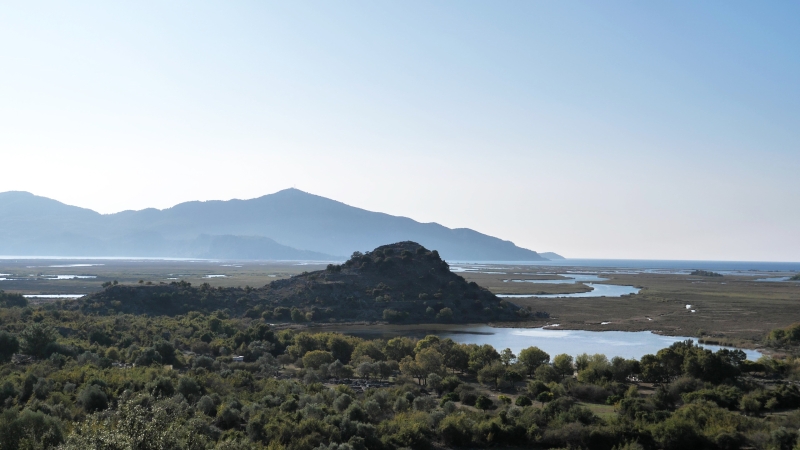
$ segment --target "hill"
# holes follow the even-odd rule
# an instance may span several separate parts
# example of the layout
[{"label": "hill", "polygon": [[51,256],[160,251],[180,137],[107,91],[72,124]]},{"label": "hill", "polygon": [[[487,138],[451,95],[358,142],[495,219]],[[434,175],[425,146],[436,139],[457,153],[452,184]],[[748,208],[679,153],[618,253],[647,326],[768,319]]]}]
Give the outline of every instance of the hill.
[{"label": "hill", "polygon": [[566,258],[556,253],[552,252],[542,252],[538,254],[544,258],[548,260],[554,261],[557,260],[565,260]]},{"label": "hill", "polygon": [[185,282],[158,285],[110,286],[101,292],[78,300],[74,304],[86,313],[113,314],[178,315],[196,311],[206,313],[226,309],[233,315],[277,321],[312,322],[385,320],[391,322],[485,322],[489,320],[514,320],[527,315],[527,311],[500,299],[490,292],[452,272],[436,251],[430,251],[414,242],[401,242],[380,247],[364,254],[357,252],[342,265],[329,265],[326,270],[305,273],[288,279],[277,280],[259,289],[213,288],[207,285],[193,286]]},{"label": "hill", "polygon": [[536,252],[518,247],[512,243],[465,228],[451,229],[435,223],[420,223],[408,218],[368,211],[294,189],[289,189],[250,200],[186,202],[164,210],[149,209],[105,215],[24,192],[0,192],[0,254],[44,256],[117,256],[251,259],[301,259],[342,260],[355,249],[369,250],[383,243],[411,240],[431,248],[437,248],[447,260],[511,261],[544,260]]}]

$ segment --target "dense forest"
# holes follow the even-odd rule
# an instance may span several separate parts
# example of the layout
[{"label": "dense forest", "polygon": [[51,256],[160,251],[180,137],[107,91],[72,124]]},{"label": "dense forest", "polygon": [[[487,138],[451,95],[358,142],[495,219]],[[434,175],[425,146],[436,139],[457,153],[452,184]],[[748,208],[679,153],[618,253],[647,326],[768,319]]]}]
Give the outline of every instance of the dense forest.
[{"label": "dense forest", "polygon": [[533,346],[513,355],[512,350],[462,344],[432,336],[419,340],[403,337],[386,340],[367,340],[295,326],[271,327],[263,317],[236,317],[224,310],[176,315],[89,314],[69,302],[32,307],[19,303],[19,297],[5,295],[0,313],[0,450],[53,448],[74,449],[359,449],[524,447],[543,448],[646,449],[735,448],[788,449],[795,447],[800,420],[799,360],[793,358],[747,361],[741,351],[706,351],[687,340],[635,361],[594,355],[550,355]]},{"label": "dense forest", "polygon": [[465,323],[495,320],[517,320],[537,314],[498,298],[490,292],[452,272],[436,251],[431,251],[414,242],[401,242],[379,247],[368,253],[356,252],[342,265],[329,265],[326,270],[312,272],[273,282],[261,288],[213,288],[207,284],[196,286],[183,282],[126,286],[110,283],[105,290],[73,303],[74,307],[87,314],[115,315],[119,313],[157,315],[175,315],[193,312],[209,313],[226,308],[231,315],[265,319],[272,322],[334,322],[383,320],[396,323],[457,322]]}]

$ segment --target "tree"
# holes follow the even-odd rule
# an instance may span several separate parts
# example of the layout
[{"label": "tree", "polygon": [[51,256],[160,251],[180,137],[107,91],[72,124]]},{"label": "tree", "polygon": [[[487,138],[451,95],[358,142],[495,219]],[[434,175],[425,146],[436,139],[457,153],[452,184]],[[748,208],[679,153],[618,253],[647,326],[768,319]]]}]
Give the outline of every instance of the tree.
[{"label": "tree", "polygon": [[[449,339],[445,339],[440,347],[443,352],[445,366],[451,369],[454,374],[457,370],[463,372],[469,369],[469,354],[467,350],[467,346],[463,344],[456,344]],[[453,344],[449,346],[448,341]]]},{"label": "tree", "polygon": [[410,376],[417,379],[419,385],[421,385],[423,380],[427,375],[416,360],[411,358],[410,356],[407,356],[400,361],[400,369],[403,374]]},{"label": "tree", "polygon": [[436,318],[445,322],[448,322],[452,320],[453,316],[453,312],[451,308],[447,307],[445,307],[440,310],[436,316]]},{"label": "tree", "polygon": [[354,347],[353,344],[342,336],[336,335],[329,340],[328,347],[333,357],[338,360],[344,363],[350,362]]},{"label": "tree", "polygon": [[18,352],[20,346],[17,337],[5,331],[0,331],[0,364],[9,361],[14,354]]},{"label": "tree", "polygon": [[435,348],[427,348],[417,353],[415,359],[425,373],[426,374],[435,373],[439,374],[443,372],[443,357]]},{"label": "tree", "polygon": [[469,364],[469,370],[473,372],[478,372],[483,367],[491,363],[500,359],[500,356],[494,348],[490,344],[485,344],[480,346],[474,345],[470,347]]},{"label": "tree", "polygon": [[500,362],[494,362],[490,364],[483,367],[478,373],[478,380],[482,383],[493,382],[495,385],[495,389],[499,388],[499,384],[501,380],[505,378],[507,367]]},{"label": "tree", "polygon": [[299,322],[303,322],[306,320],[306,316],[296,307],[291,309],[291,321],[299,323]]},{"label": "tree", "polygon": [[28,306],[28,302],[26,298],[22,295],[17,293],[6,293],[0,289],[0,307],[6,308],[17,307],[24,307]]},{"label": "tree", "polygon": [[346,378],[352,375],[352,370],[348,367],[343,364],[338,359],[328,366],[328,371],[329,375],[339,379]]},{"label": "tree", "polygon": [[475,407],[485,411],[493,406],[493,402],[488,398],[485,396],[481,395],[476,399],[475,406]]},{"label": "tree", "polygon": [[21,346],[23,353],[38,357],[46,357],[47,347],[56,341],[58,335],[56,331],[51,327],[42,323],[35,323],[28,326],[20,335],[22,339]]},{"label": "tree", "polygon": [[365,379],[369,379],[371,375],[375,374],[376,370],[373,363],[365,361],[359,364],[356,369],[356,373],[361,377]]},{"label": "tree", "polygon": [[574,371],[573,366],[573,359],[570,355],[564,354],[560,354],[555,356],[553,360],[553,367],[562,379],[567,376],[572,376]]},{"label": "tree", "polygon": [[414,355],[415,344],[413,340],[407,337],[397,337],[391,339],[387,342],[383,352],[389,360],[401,361],[405,357]]},{"label": "tree", "polygon": [[305,368],[317,370],[321,365],[325,364],[329,364],[334,362],[334,358],[329,352],[318,350],[314,350],[306,353],[302,358],[303,364]]},{"label": "tree", "polygon": [[505,348],[507,349],[502,350],[500,354],[500,359],[504,366],[508,367],[509,366],[515,361],[517,357],[513,353],[511,349],[509,348]]},{"label": "tree", "polygon": [[134,363],[137,366],[149,366],[155,364],[161,364],[163,360],[160,354],[152,347],[151,347],[144,350],[141,355],[137,357]]},{"label": "tree", "polygon": [[410,356],[406,356],[400,363],[400,368],[401,372],[417,379],[419,384],[423,385],[427,384],[427,378],[429,374],[434,373],[440,374],[442,371],[442,355],[433,348],[426,348],[419,352],[413,360]]},{"label": "tree", "polygon": [[365,360],[377,361],[386,359],[378,344],[374,341],[362,341],[355,346],[351,356],[352,361],[356,363]]},{"label": "tree", "polygon": [[518,359],[525,366],[528,377],[532,377],[536,369],[543,364],[549,363],[550,359],[550,355],[534,345],[520,351]]},{"label": "tree", "polygon": [[435,335],[427,335],[422,339],[418,341],[414,349],[414,352],[417,353],[425,349],[429,348],[433,348],[438,350],[441,342],[439,337]]},{"label": "tree", "polygon": [[428,375],[428,385],[439,393],[441,393],[442,388],[442,384],[443,378],[439,375],[435,373],[433,373]]}]

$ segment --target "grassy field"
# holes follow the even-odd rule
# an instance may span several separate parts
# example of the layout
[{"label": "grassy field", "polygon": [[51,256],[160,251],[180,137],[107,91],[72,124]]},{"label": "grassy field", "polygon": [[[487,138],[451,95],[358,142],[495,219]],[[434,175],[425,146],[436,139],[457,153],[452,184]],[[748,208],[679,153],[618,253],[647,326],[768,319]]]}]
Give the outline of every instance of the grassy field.
[{"label": "grassy field", "polygon": [[[680,274],[646,273],[606,273],[602,269],[532,266],[495,265],[491,267],[458,273],[469,281],[473,281],[497,294],[564,294],[592,290],[582,283],[564,284],[514,282],[509,280],[564,280],[564,276],[556,275],[575,271],[597,273],[608,280],[600,283],[640,286],[640,294],[617,298],[517,298],[510,300],[521,306],[550,313],[552,319],[519,323],[523,326],[540,326],[548,322],[559,323],[562,329],[639,331],[652,330],[667,334],[701,337],[708,340],[741,345],[760,341],[772,329],[800,322],[800,282],[758,282],[756,276],[741,276],[705,277]],[[86,294],[99,291],[103,282],[117,280],[122,283],[150,282],[155,283],[185,280],[193,284],[208,283],[215,287],[261,287],[274,280],[324,268],[323,265],[291,262],[223,261],[97,260],[0,260],[0,290],[30,294]],[[97,278],[53,279],[58,275],[93,276]]]},{"label": "grassy field", "polygon": [[[0,290],[30,294],[87,294],[101,290],[103,282],[116,280],[121,283],[136,283],[140,280],[156,284],[160,282],[168,283],[175,280],[185,280],[193,284],[200,284],[206,282],[215,287],[261,287],[276,279],[286,278],[307,271],[320,270],[326,266],[318,264],[304,264],[296,262],[220,261],[195,260],[187,261],[133,260],[37,260],[0,260],[0,279]],[[57,275],[66,276],[92,276],[97,278],[52,279]]]}]

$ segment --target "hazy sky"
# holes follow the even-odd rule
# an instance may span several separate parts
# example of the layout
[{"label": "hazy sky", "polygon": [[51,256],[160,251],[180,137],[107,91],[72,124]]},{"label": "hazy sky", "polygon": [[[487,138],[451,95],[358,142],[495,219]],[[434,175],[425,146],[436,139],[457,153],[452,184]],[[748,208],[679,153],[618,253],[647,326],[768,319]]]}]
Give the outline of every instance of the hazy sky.
[{"label": "hazy sky", "polygon": [[610,2],[541,1],[473,2],[446,2],[179,2],[5,2],[0,8],[0,190],[24,190],[102,212],[169,206],[188,200],[252,198],[292,186],[359,207],[455,227],[469,227],[539,251],[556,251],[570,257],[683,259],[800,260],[800,3],[726,1]]}]

